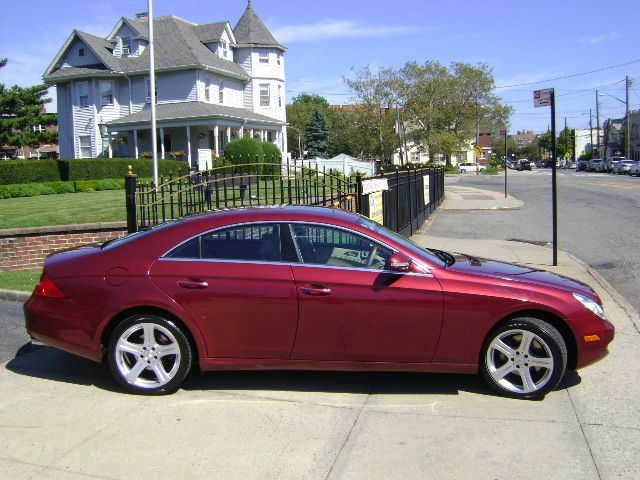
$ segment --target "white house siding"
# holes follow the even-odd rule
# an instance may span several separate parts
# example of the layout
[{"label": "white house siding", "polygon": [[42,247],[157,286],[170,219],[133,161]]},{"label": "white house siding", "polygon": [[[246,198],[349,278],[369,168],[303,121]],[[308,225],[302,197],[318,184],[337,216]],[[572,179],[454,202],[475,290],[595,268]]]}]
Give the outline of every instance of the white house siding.
[{"label": "white house siding", "polygon": [[115,41],[114,46],[113,54],[116,56],[121,56],[122,52],[122,43],[121,39],[124,37],[132,37],[131,55],[138,55],[137,49],[139,48],[139,41],[138,45],[134,45],[135,41],[134,42],[133,37],[139,35],[131,29],[127,24],[123,24],[115,35],[113,40]]},{"label": "white house siding", "polygon": [[130,98],[129,83],[125,77],[124,79],[116,82],[116,93],[120,109],[120,116],[125,116],[131,114],[130,107]]},{"label": "white house siding", "polygon": [[96,156],[97,147],[94,108],[96,100],[96,95],[93,81],[89,81],[88,106],[80,107],[78,103],[78,81],[72,82],[72,96],[71,101],[73,112],[73,130],[74,158],[80,158],[79,136],[89,135],[91,137],[92,151],[92,155]]},{"label": "white house siding", "polygon": [[[280,65],[277,64],[278,50],[274,49],[253,49],[251,53],[252,89],[252,107],[254,112],[273,118],[284,121],[286,120],[285,100],[286,96],[285,87],[284,62],[284,56],[280,54]],[[270,86],[270,106],[260,106],[260,84],[268,83]],[[269,63],[262,63],[259,60],[259,54],[266,51],[268,52]],[[278,86],[281,86],[281,95],[282,101],[280,106],[278,106]]]},{"label": "white house siding", "polygon": [[[243,82],[213,73],[203,71],[198,74],[198,98],[201,102],[213,104],[219,104],[219,88],[222,82],[224,91],[223,100],[223,105],[239,108],[243,108]],[[206,100],[205,91],[206,79],[209,79],[210,89],[210,94],[208,103]]]},{"label": "white house siding", "polygon": [[[158,95],[157,103],[183,101],[197,101],[197,87],[195,71],[184,70],[186,71],[179,71],[156,74],[156,80]],[[143,91],[146,90],[145,82],[147,77],[143,81]],[[146,101],[146,92],[144,94]]]},{"label": "white house siding", "polygon": [[71,82],[56,86],[57,96],[58,127],[60,132],[67,132],[67,135],[60,135],[58,141],[60,158],[73,158],[74,154],[74,141],[72,118],[71,95]]},{"label": "white house siding", "polygon": [[132,113],[135,113],[143,109],[146,103],[146,94],[147,96],[146,87],[146,76],[137,76],[131,77],[132,93]]},{"label": "white house siding", "polygon": [[[234,61],[239,64],[247,73],[250,77],[252,74],[252,62],[251,49],[244,48],[234,50]],[[243,99],[242,108],[253,110],[253,87],[251,82],[247,82],[243,91]]]},{"label": "white house siding", "polygon": [[[79,67],[91,65],[100,65],[102,63],[92,52],[88,46],[79,39],[75,39],[71,44],[67,51],[66,55],[63,56],[58,63],[58,66],[63,67],[67,67],[71,66],[75,67]],[[79,56],[79,49],[84,47],[84,56]]]}]

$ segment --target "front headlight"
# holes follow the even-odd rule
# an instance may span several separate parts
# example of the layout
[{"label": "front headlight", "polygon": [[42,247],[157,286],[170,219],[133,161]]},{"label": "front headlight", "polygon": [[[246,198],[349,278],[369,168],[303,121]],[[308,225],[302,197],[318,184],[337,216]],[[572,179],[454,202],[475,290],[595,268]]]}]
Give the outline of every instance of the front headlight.
[{"label": "front headlight", "polygon": [[602,306],[595,301],[589,298],[574,292],[573,297],[577,300],[586,308],[604,320],[607,320]]}]

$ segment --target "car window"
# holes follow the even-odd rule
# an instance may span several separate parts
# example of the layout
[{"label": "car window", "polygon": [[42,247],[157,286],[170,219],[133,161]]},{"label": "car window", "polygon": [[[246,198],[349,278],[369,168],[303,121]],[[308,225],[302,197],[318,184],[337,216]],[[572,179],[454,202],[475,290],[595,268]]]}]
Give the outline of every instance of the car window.
[{"label": "car window", "polygon": [[292,224],[293,239],[303,263],[342,267],[375,269],[382,270],[390,259],[392,251],[364,237],[348,231],[327,226],[300,224]]},{"label": "car window", "polygon": [[202,235],[177,246],[164,257],[171,258],[184,258],[228,260],[264,261],[271,262],[281,261],[280,233],[279,224],[257,224],[255,225],[246,225],[216,230]]}]

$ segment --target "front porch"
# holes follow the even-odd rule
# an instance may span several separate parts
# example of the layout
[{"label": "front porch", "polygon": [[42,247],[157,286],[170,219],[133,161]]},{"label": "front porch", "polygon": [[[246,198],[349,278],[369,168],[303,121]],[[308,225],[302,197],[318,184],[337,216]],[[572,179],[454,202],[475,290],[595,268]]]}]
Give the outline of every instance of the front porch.
[{"label": "front porch", "polygon": [[[233,140],[247,136],[276,144],[282,152],[286,152],[286,127],[283,122],[240,109],[206,104],[191,105],[194,115],[176,112],[176,104],[169,105],[165,104],[157,107],[157,151],[159,159],[172,158],[184,159],[194,169],[211,168],[211,159],[223,155],[227,144]],[[145,108],[140,112],[102,125],[105,151],[108,157],[124,157],[139,158],[152,156],[152,138],[150,126],[150,108]],[[178,105],[183,110],[185,104]]]}]

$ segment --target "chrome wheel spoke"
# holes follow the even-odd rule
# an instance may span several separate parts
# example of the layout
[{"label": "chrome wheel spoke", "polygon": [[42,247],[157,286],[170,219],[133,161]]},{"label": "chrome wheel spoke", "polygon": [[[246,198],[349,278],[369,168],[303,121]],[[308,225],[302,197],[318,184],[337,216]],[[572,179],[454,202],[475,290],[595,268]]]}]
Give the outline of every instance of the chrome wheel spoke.
[{"label": "chrome wheel spoke", "polygon": [[527,330],[523,331],[519,347],[519,352],[522,354],[529,353],[533,340],[537,337],[532,333]]},{"label": "chrome wheel spoke", "polygon": [[537,388],[533,379],[530,373],[529,368],[525,367],[519,369],[519,373],[522,380],[522,388],[525,393],[529,393],[533,391]]},{"label": "chrome wheel spoke", "polygon": [[529,357],[528,361],[529,367],[536,367],[548,369],[553,369],[553,359],[546,357]]},{"label": "chrome wheel spoke", "polygon": [[152,369],[155,374],[157,379],[160,385],[161,384],[162,385],[170,381],[172,377],[171,377],[170,373],[165,371],[161,363],[157,362],[158,363],[154,363]]},{"label": "chrome wheel spoke", "polygon": [[155,335],[154,331],[155,327],[154,325],[146,322],[143,326],[143,337],[144,345],[148,347],[154,346],[156,342],[155,339]]},{"label": "chrome wheel spoke", "polygon": [[511,362],[507,362],[507,363],[500,367],[495,370],[496,371],[491,372],[493,377],[497,379],[502,379],[512,372],[516,371],[516,369]]},{"label": "chrome wheel spoke", "polygon": [[170,355],[178,355],[180,352],[179,346],[175,343],[172,343],[168,345],[159,345],[156,347],[156,351],[158,358]]},{"label": "chrome wheel spoke", "polygon": [[492,348],[502,353],[506,356],[510,358],[514,356],[515,354],[515,350],[508,345],[501,339],[496,339],[491,345]]},{"label": "chrome wheel spoke", "polygon": [[127,382],[132,383],[136,381],[147,366],[147,362],[139,358],[135,365],[125,375]]},{"label": "chrome wheel spoke", "polygon": [[142,345],[135,344],[121,338],[117,345],[117,350],[123,352],[132,354],[137,356],[141,354],[142,349]]}]

